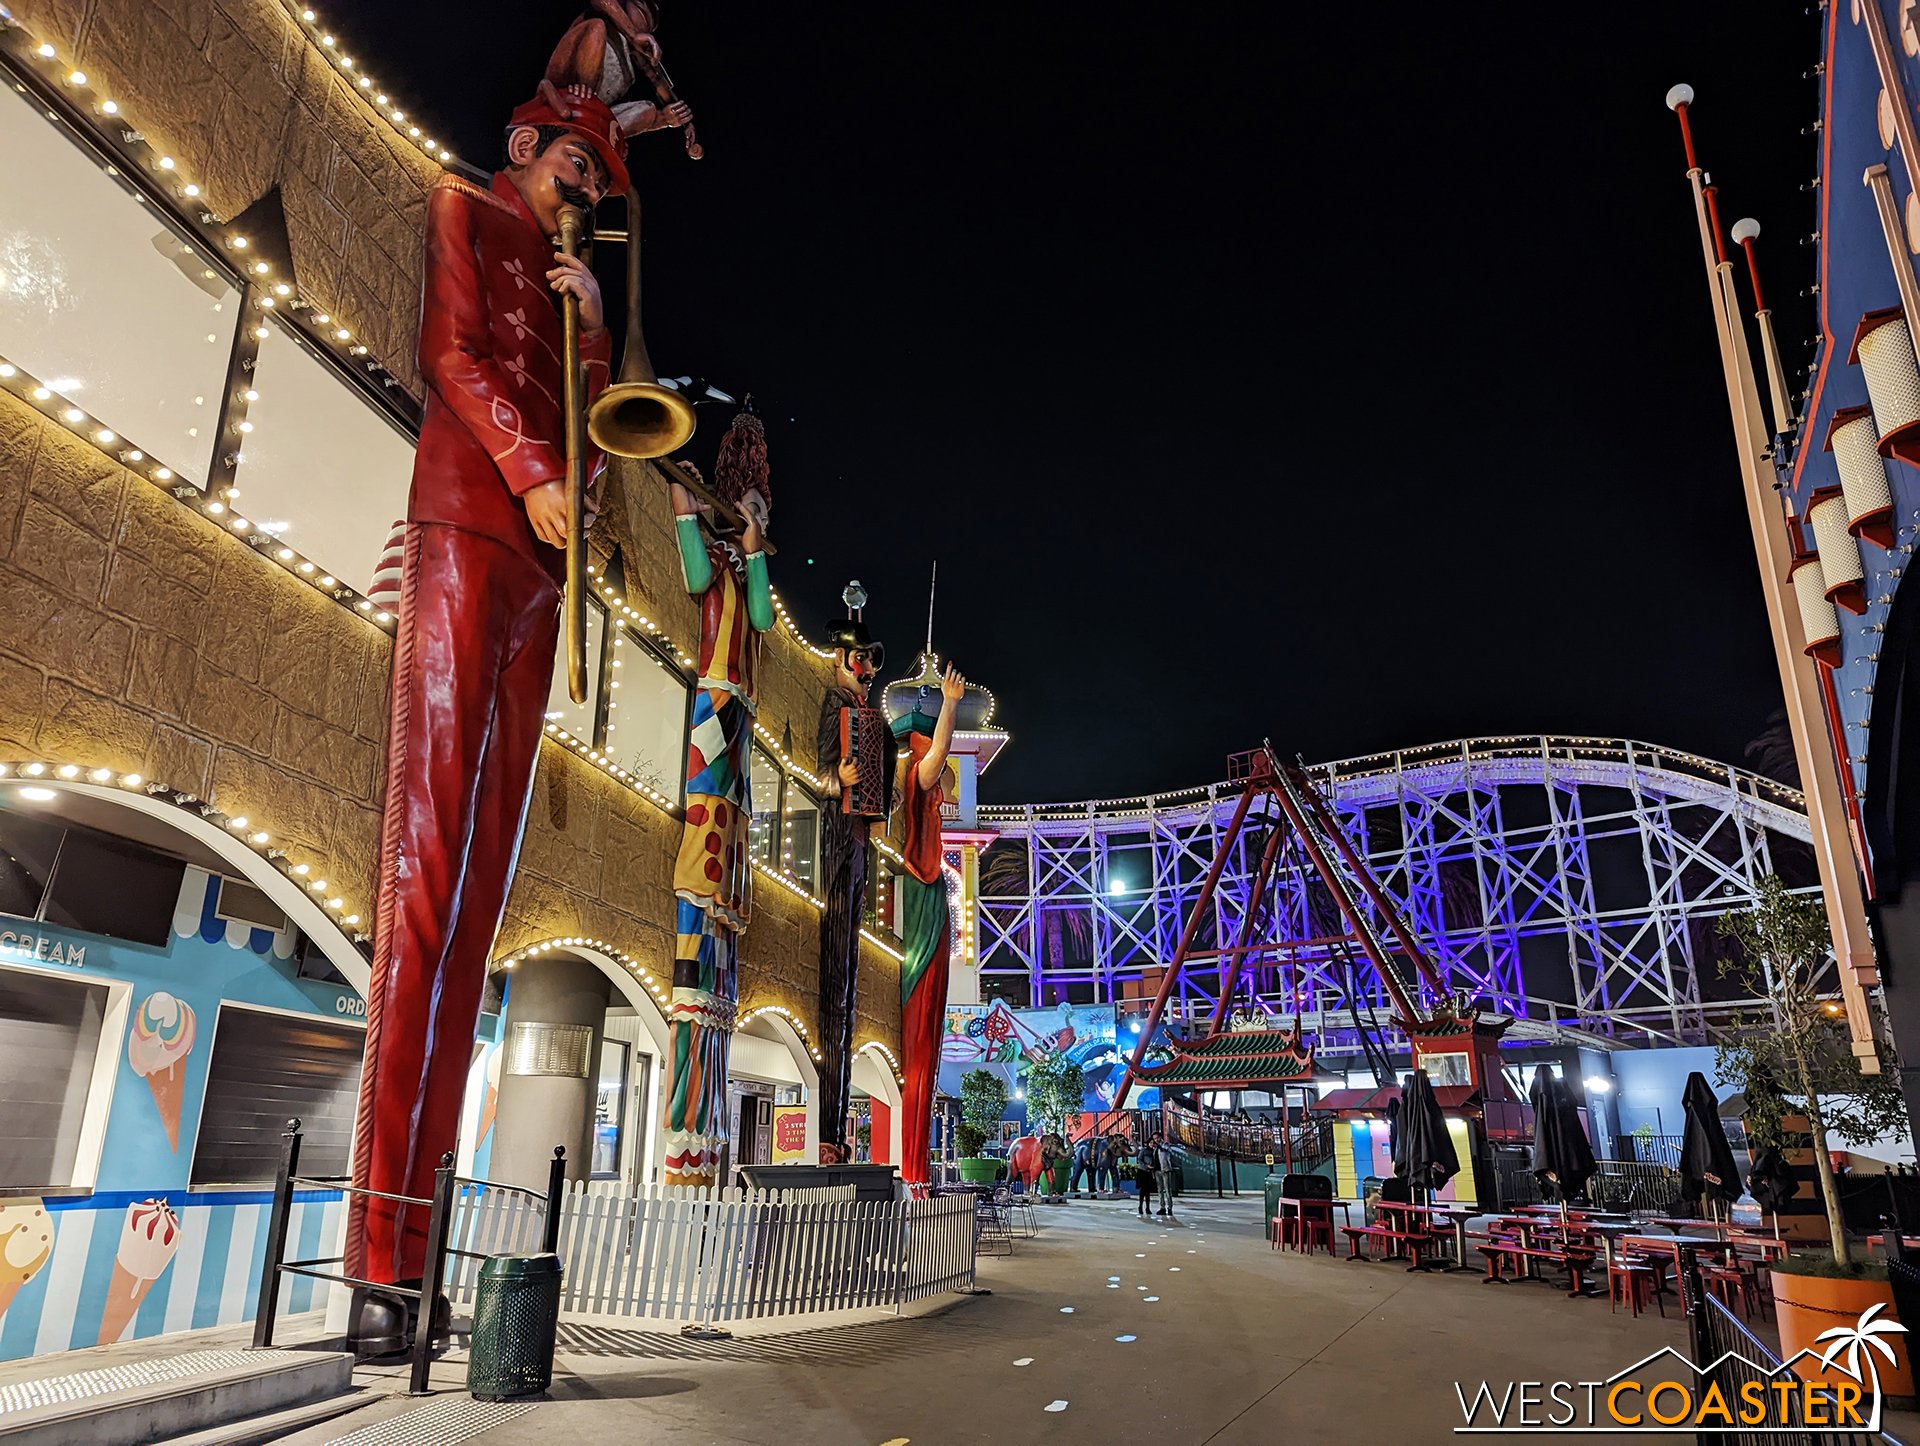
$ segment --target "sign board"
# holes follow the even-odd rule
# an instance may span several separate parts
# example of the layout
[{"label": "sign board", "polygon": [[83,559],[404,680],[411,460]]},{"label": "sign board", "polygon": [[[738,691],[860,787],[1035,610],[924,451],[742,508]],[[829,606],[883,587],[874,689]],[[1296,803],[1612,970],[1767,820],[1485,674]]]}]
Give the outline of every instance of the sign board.
[{"label": "sign board", "polygon": [[802,1105],[774,1106],[772,1121],[772,1163],[789,1163],[803,1159],[806,1152],[806,1107]]},{"label": "sign board", "polygon": [[1269,1167],[1275,1166],[1276,1158],[1272,1152],[1268,1152],[1265,1156],[1265,1164]]}]

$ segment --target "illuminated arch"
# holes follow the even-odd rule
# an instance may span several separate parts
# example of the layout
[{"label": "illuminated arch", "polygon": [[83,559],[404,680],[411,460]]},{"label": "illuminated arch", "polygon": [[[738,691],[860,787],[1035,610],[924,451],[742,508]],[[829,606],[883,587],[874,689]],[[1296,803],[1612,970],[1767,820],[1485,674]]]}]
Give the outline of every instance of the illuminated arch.
[{"label": "illuminated arch", "polygon": [[81,762],[0,761],[0,782],[47,788],[98,799],[163,822],[233,866],[236,873],[263,891],[314,944],[364,999],[369,987],[370,965],[356,945],[371,938],[372,905],[359,903],[325,863],[291,854],[279,844],[266,814],[227,814],[188,792],[137,775]]}]

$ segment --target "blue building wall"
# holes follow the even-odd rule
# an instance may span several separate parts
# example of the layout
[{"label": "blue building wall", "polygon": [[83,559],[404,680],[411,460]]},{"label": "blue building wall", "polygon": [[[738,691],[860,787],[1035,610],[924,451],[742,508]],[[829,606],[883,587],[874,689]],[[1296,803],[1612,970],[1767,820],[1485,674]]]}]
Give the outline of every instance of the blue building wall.
[{"label": "blue building wall", "polygon": [[[53,1231],[51,1251],[11,1297],[0,1283],[0,1360],[99,1344],[116,1255],[131,1209],[147,1201],[164,1200],[179,1220],[178,1242],[160,1274],[146,1288],[122,1340],[249,1319],[257,1292],[269,1193],[265,1189],[191,1191],[188,1183],[214,1037],[224,1002],[339,1020],[362,1020],[365,1004],[353,990],[295,977],[292,927],[277,933],[222,921],[212,913],[219,880],[191,867],[185,877],[167,945],[149,947],[34,923],[30,942],[0,948],[0,963],[125,987],[129,1006],[101,1046],[114,1060],[111,1091],[88,1108],[107,1110],[95,1181],[91,1192],[0,1200],[0,1244],[12,1225]],[[170,1142],[156,1092],[130,1061],[129,1044],[143,1005],[158,992],[170,995],[193,1012],[193,1039],[184,1056],[177,1143]],[[338,1232],[343,1205],[337,1192],[305,1192],[296,1197],[289,1240],[302,1257],[322,1256]],[[302,1310],[318,1303],[317,1283],[301,1279],[284,1288],[283,1309]],[[9,1263],[26,1270],[35,1251],[25,1246],[9,1253]]]},{"label": "blue building wall", "polygon": [[1688,1075],[1696,1070],[1703,1074],[1721,1102],[1738,1091],[1731,1085],[1721,1083],[1715,1076],[1714,1048],[1695,1047],[1616,1051],[1611,1057],[1617,1099],[1620,1131],[1630,1134],[1644,1124],[1658,1134],[1679,1134],[1683,1128],[1682,1095]]}]

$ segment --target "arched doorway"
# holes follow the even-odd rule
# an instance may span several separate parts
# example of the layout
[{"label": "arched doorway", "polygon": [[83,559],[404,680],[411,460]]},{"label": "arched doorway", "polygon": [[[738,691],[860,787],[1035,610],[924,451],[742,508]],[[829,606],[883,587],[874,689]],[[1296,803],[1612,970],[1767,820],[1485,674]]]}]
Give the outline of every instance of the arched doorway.
[{"label": "arched doorway", "polygon": [[606,998],[591,1023],[599,1038],[584,1105],[593,1115],[582,1146],[588,1157],[578,1176],[623,1193],[659,1182],[665,1143],[657,1118],[670,1039],[664,1013],[665,981],[641,960],[607,941],[581,936],[560,936],[523,946],[496,960],[493,973],[503,1001],[493,1035],[477,1041],[463,1118],[461,1156],[463,1168],[492,1169],[491,1132],[497,1121],[501,1073],[510,1072],[507,1004],[517,977],[532,981],[540,971],[588,968],[606,983]]},{"label": "arched doorway", "polygon": [[819,1159],[818,1071],[812,1048],[797,1020],[781,1006],[769,1005],[748,1010],[738,1020],[729,1053],[728,1078],[729,1165],[775,1162],[774,1123],[777,1111],[803,1106],[805,1113],[804,1161]]},{"label": "arched doorway", "polygon": [[900,1107],[901,1095],[899,1080],[895,1077],[890,1050],[878,1041],[870,1041],[857,1048],[852,1064],[851,1086],[856,1102],[865,1101],[872,1129],[868,1149],[868,1158],[873,1163],[900,1165],[902,1136]]}]

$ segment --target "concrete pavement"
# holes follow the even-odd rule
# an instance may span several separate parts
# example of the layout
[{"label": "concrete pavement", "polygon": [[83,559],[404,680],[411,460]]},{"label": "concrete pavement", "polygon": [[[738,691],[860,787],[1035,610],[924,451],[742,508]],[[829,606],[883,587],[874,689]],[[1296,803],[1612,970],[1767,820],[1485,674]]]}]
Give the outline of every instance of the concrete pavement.
[{"label": "concrete pavement", "polygon": [[[745,1446],[935,1446],[940,1443],[1165,1441],[1223,1446],[1261,1446],[1279,1440],[1418,1443],[1455,1442],[1455,1381],[1594,1378],[1667,1345],[1686,1347],[1678,1316],[1610,1314],[1605,1299],[1572,1300],[1546,1285],[1484,1286],[1474,1274],[1407,1274],[1401,1267],[1271,1252],[1260,1237],[1259,1201],[1186,1197],[1174,1223],[1138,1220],[1131,1204],[1079,1202],[1040,1210],[1041,1234],[1005,1257],[983,1259],[980,1277],[993,1296],[949,1299],[918,1319],[888,1319],[701,1344],[667,1333],[568,1326],[551,1399],[482,1433],[483,1446],[529,1443],[741,1443]],[[332,1428],[289,1439],[312,1446],[369,1423],[376,1413],[358,1412]],[[464,1367],[450,1359],[436,1378],[456,1386]],[[410,1405],[395,1399],[377,1412],[392,1416]]]}]

